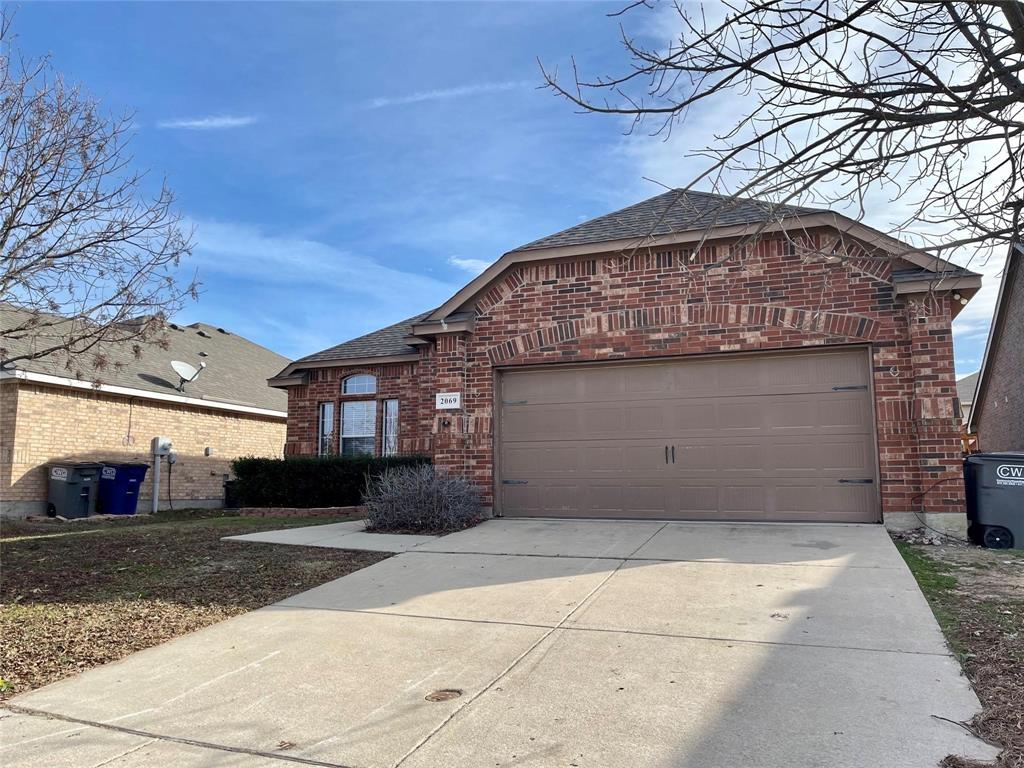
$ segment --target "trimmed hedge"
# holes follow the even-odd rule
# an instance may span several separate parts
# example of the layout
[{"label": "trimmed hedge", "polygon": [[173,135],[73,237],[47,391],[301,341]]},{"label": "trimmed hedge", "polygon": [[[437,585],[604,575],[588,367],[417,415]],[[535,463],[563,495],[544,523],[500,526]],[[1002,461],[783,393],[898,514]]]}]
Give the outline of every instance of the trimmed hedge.
[{"label": "trimmed hedge", "polygon": [[292,457],[281,459],[245,457],[234,460],[232,465],[236,480],[235,491],[239,505],[254,507],[319,507],[352,506],[361,504],[368,477],[378,475],[389,468],[431,464],[431,457],[418,455],[379,457],[361,455],[352,457],[333,456],[315,457]]}]

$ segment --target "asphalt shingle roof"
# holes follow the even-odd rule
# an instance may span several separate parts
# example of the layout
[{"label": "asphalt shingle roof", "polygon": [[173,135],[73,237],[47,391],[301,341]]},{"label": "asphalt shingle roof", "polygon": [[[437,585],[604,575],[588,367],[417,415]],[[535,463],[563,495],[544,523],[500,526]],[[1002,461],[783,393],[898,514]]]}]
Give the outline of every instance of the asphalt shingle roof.
[{"label": "asphalt shingle roof", "polygon": [[361,358],[366,357],[380,357],[413,353],[417,350],[405,343],[404,338],[411,334],[413,324],[421,321],[430,315],[433,309],[387,327],[364,335],[294,361],[296,365],[303,363]]},{"label": "asphalt shingle roof", "polygon": [[956,384],[957,396],[962,404],[968,404],[973,402],[977,382],[979,375],[979,371],[957,380]]},{"label": "asphalt shingle roof", "polygon": [[526,244],[513,250],[519,251],[553,247],[596,243],[655,235],[664,235],[708,227],[718,227],[762,222],[769,217],[791,216],[827,212],[827,210],[787,205],[780,206],[748,198],[737,198],[696,191],[672,190],[614,212],[596,218]]},{"label": "asphalt shingle roof", "polygon": [[[186,326],[171,323],[162,334],[168,344],[166,349],[157,344],[142,344],[141,356],[136,358],[133,348],[135,342],[99,345],[68,366],[64,356],[53,356],[32,360],[20,360],[4,367],[8,371],[13,366],[24,371],[161,393],[279,411],[287,411],[287,392],[267,387],[267,379],[287,365],[289,359],[233,333],[204,323],[194,323]],[[46,344],[46,340],[39,337],[12,338],[3,335],[4,330],[19,326],[31,313],[0,302],[0,348],[7,350],[2,357],[9,358]],[[197,367],[202,362],[208,364],[196,380],[186,385],[183,393],[177,391],[179,379],[170,366],[171,360],[180,360]],[[107,362],[101,369],[94,368],[95,353],[100,353]]]},{"label": "asphalt shingle roof", "polygon": [[[762,201],[744,198],[733,198],[701,192],[673,190],[612,213],[597,218],[527,244],[514,250],[528,250],[558,246],[597,243],[652,234],[659,235],[700,228],[760,222],[771,216],[787,216],[825,212],[819,209],[790,206],[773,206]],[[398,355],[416,352],[414,348],[405,343],[404,337],[410,334],[414,323],[422,321],[431,314],[432,310],[297,360],[292,366],[299,368],[305,363]]]}]

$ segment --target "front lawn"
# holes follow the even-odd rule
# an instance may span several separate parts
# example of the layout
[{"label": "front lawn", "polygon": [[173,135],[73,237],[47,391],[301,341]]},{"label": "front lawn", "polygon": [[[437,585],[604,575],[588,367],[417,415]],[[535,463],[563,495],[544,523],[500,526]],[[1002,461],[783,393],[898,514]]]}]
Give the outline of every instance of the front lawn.
[{"label": "front lawn", "polygon": [[238,614],[253,610],[382,560],[388,554],[317,548],[221,541],[220,537],[278,528],[338,522],[347,518],[281,518],[209,517],[210,512],[182,513],[114,522],[46,523],[3,522],[0,526],[0,679],[0,699],[16,695]]},{"label": "front lawn", "polygon": [[[983,706],[982,712],[964,726],[980,737],[1003,749],[995,765],[1001,768],[1024,768],[1024,554],[1019,550],[991,550],[960,544],[929,546],[897,541],[897,545],[927,598],[953,652],[957,655]],[[985,765],[950,755],[942,764],[946,768],[974,768]]]}]

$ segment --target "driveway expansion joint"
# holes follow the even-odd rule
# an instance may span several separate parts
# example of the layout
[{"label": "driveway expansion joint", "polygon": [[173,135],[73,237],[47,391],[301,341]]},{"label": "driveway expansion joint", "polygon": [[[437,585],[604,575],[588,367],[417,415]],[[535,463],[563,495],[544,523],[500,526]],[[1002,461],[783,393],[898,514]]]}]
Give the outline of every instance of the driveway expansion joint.
[{"label": "driveway expansion joint", "polygon": [[[479,619],[351,608],[320,608],[314,609],[383,617],[475,624],[485,626],[502,626],[550,630],[544,637],[550,636],[554,631],[587,632],[701,641],[721,643],[776,647],[805,648],[932,657],[953,658],[951,653],[887,648],[877,648],[819,643],[806,643],[748,639],[709,635],[701,635],[615,628],[568,625],[562,623],[580,607],[594,596],[614,574],[614,571],[590,594],[560,622],[555,624],[543,624],[492,619]],[[264,611],[275,607],[268,606]]]},{"label": "driveway expansion joint", "polygon": [[[745,566],[829,568],[842,569],[879,570],[903,570],[903,565],[860,565],[844,563],[832,563],[785,561],[776,561],[768,562],[719,559],[715,560],[686,558],[636,557],[631,554],[624,556],[616,556],[604,554],[593,554],[581,555],[511,552],[425,549],[415,548],[397,554],[406,554],[413,553],[422,554],[459,556],[463,555],[507,557],[564,559],[595,560],[621,560],[627,562],[653,562],[658,563],[675,562],[692,563],[706,565],[741,565]],[[642,546],[633,551],[638,551]]]},{"label": "driveway expansion joint", "polygon": [[23,706],[8,702],[4,708],[16,714],[55,720],[149,739],[156,741],[175,743],[203,749],[240,754],[324,768],[357,768],[354,766],[278,753],[225,745],[146,731],[112,724],[89,720]]}]

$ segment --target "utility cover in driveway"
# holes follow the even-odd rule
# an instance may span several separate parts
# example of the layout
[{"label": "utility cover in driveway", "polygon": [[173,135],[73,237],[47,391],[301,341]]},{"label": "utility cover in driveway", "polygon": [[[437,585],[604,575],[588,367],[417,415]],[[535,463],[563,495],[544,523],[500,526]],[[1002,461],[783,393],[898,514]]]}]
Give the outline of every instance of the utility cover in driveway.
[{"label": "utility cover in driveway", "polygon": [[501,378],[499,490],[501,514],[513,516],[876,522],[879,518],[868,352],[862,349],[779,354],[727,355],[668,361],[506,371]]}]

